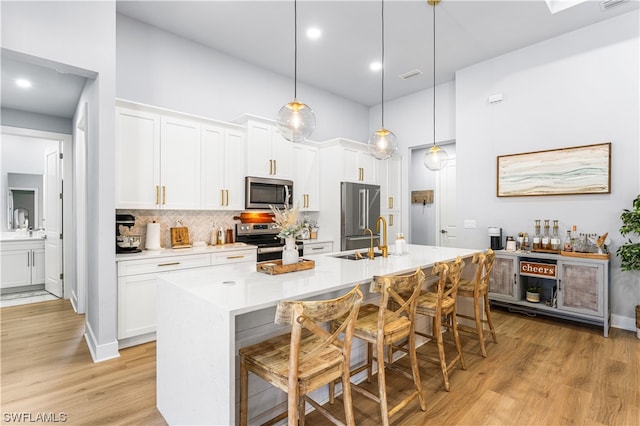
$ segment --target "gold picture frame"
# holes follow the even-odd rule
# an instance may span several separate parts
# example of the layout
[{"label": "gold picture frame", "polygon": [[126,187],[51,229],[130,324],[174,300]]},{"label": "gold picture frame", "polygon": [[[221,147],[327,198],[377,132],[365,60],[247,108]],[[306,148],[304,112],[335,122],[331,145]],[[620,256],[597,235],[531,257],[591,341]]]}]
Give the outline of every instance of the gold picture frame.
[{"label": "gold picture frame", "polygon": [[497,197],[560,195],[589,194],[606,194],[611,193],[611,142],[605,143],[517,154],[497,156]]}]

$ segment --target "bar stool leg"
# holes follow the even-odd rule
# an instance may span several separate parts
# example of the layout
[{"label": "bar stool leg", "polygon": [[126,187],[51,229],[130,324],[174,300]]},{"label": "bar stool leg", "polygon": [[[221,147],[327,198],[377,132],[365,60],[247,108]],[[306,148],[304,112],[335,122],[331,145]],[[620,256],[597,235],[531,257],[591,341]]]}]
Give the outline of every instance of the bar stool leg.
[{"label": "bar stool leg", "polygon": [[434,331],[436,338],[438,350],[443,377],[445,390],[449,391],[450,389],[448,377],[448,370],[445,357],[444,345],[442,331],[442,319],[440,315],[436,315],[434,318]]},{"label": "bar stool leg", "polygon": [[243,360],[240,363],[240,403],[239,424],[242,426],[246,426],[248,421],[247,417],[248,411],[248,371]]},{"label": "bar stool leg", "polygon": [[418,396],[421,410],[426,412],[426,402],[424,398],[419,371],[416,349],[415,340],[415,333],[412,324],[412,329],[409,335],[409,346],[411,365],[412,373],[414,382],[418,392]]},{"label": "bar stool leg", "polygon": [[389,420],[387,399],[386,388],[385,367],[384,360],[384,346],[382,340],[384,340],[379,338],[376,346],[377,350],[376,359],[377,357],[378,382],[380,405],[381,414],[382,422],[383,426],[389,426]]},{"label": "bar stool leg", "polygon": [[466,365],[463,354],[462,350],[460,337],[457,325],[457,318],[455,310],[451,314],[450,318],[451,318],[455,341],[461,364],[462,370],[466,370]]},{"label": "bar stool leg", "polygon": [[474,297],[474,316],[477,334],[479,339],[481,352],[482,356],[486,358],[487,354],[485,346],[485,341],[483,333],[483,327],[479,304],[479,300]]},{"label": "bar stool leg", "polygon": [[367,343],[367,366],[368,364],[367,373],[367,383],[371,383],[372,378],[373,374],[373,344],[371,343]]},{"label": "bar stool leg", "polygon": [[490,304],[489,300],[488,293],[484,293],[484,307],[487,318],[487,320],[494,343],[497,343],[497,340],[494,326],[492,320],[490,308]]}]

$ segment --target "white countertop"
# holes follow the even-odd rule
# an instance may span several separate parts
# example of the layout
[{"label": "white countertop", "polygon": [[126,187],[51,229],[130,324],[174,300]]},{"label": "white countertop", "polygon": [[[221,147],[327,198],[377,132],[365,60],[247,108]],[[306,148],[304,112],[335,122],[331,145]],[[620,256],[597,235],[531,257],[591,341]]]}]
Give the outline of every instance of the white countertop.
[{"label": "white countertop", "polygon": [[16,231],[14,232],[4,232],[0,233],[0,240],[2,243],[24,241],[40,241],[44,239],[44,233],[41,231],[33,231],[31,238],[27,231]]},{"label": "white countertop", "polygon": [[250,245],[243,243],[229,243],[231,244],[215,245],[213,246],[209,245],[201,247],[183,248],[178,249],[164,248],[157,250],[143,250],[137,253],[116,253],[116,262],[128,260],[150,259],[157,258],[178,256],[187,255],[198,254],[217,253],[234,251],[248,249],[256,249],[256,246]]},{"label": "white countertop", "polygon": [[457,256],[465,257],[481,250],[412,245],[408,245],[408,253],[400,256],[390,254],[387,258],[379,257],[373,259],[351,260],[335,258],[330,254],[321,254],[303,257],[315,261],[315,269],[275,275],[271,275],[256,271],[256,264],[246,263],[215,267],[215,274],[208,268],[196,269],[172,273],[162,279],[213,305],[222,312],[227,312],[233,316],[275,305],[280,301],[286,299],[303,299],[362,283],[369,282],[374,275],[386,275],[412,273],[418,267],[430,267],[437,261],[452,261]]}]

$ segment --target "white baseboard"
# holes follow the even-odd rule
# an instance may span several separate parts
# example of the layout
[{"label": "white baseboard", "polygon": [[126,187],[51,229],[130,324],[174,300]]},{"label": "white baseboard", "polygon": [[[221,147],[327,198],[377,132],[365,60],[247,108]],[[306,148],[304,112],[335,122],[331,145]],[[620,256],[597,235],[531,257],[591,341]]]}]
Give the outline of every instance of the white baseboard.
[{"label": "white baseboard", "polygon": [[635,318],[626,317],[612,314],[611,317],[611,327],[616,328],[622,329],[630,331],[636,331]]},{"label": "white baseboard", "polygon": [[85,333],[84,335],[93,360],[95,363],[119,357],[118,347],[118,343],[116,339],[109,343],[100,345],[98,344],[94,334],[88,321],[85,321]]}]

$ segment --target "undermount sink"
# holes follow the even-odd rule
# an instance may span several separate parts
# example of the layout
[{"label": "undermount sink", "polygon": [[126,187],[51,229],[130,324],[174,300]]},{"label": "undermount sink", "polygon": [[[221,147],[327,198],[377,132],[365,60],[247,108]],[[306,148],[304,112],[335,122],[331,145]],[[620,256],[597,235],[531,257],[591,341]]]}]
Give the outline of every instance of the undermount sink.
[{"label": "undermount sink", "polygon": [[[355,253],[345,254],[334,255],[331,257],[340,258],[338,259],[359,260],[368,259],[367,253],[365,251],[364,253],[360,253],[362,257],[358,257]],[[374,252],[374,257],[378,257],[382,256],[382,252]]]}]

